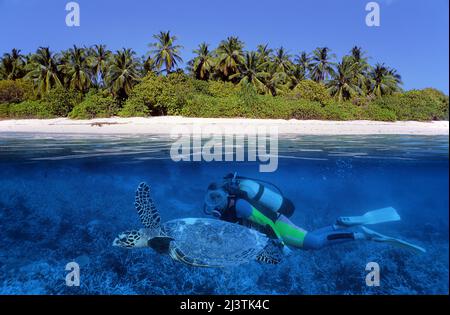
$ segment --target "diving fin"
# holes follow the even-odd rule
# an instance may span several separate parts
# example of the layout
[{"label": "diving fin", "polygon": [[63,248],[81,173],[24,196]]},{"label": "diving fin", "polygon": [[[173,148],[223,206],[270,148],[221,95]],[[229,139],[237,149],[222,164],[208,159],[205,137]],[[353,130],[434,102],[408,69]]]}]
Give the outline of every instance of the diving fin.
[{"label": "diving fin", "polygon": [[396,210],[392,207],[388,207],[379,209],[368,212],[363,215],[359,216],[338,217],[336,224],[343,226],[348,227],[360,225],[368,225],[381,223],[385,222],[398,221],[401,219],[399,215]]},{"label": "diving fin", "polygon": [[378,242],[387,242],[392,244],[393,245],[407,249],[412,251],[416,253],[425,253],[426,251],[425,249],[421,247],[402,240],[387,236],[384,235],[369,229],[363,226],[361,228],[368,239],[371,240]]}]

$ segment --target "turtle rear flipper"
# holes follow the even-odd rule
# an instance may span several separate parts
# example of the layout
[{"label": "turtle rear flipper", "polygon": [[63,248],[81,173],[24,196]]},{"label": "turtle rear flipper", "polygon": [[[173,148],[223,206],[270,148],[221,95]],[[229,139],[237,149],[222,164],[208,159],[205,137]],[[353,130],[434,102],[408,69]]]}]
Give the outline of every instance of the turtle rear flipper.
[{"label": "turtle rear flipper", "polygon": [[141,183],[138,187],[136,191],[135,200],[135,207],[137,211],[141,221],[145,228],[156,230],[160,230],[160,225],[161,219],[158,211],[153,201],[150,196],[150,187],[145,183]]},{"label": "turtle rear flipper", "polygon": [[259,262],[269,264],[276,264],[280,263],[283,257],[284,252],[283,249],[284,245],[280,242],[278,240],[274,240],[270,239],[268,243],[258,255],[257,254],[256,260]]}]

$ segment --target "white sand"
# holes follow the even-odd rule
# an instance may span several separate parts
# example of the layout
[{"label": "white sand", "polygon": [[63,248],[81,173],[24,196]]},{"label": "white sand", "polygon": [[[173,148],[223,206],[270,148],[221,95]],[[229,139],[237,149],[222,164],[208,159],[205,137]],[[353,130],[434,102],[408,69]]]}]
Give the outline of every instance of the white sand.
[{"label": "white sand", "polygon": [[166,117],[136,118],[113,118],[86,120],[72,120],[65,118],[39,120],[35,119],[25,120],[0,120],[0,133],[20,132],[33,133],[102,134],[168,134],[176,127],[182,126],[194,131],[193,126],[206,127],[216,126],[219,133],[229,132],[242,133],[243,128],[251,126],[255,127],[260,126],[266,127],[277,126],[279,134],[324,135],[349,135],[372,134],[394,134],[417,135],[449,135],[449,121],[419,122],[411,121],[393,122],[359,121],[335,121],[301,120],[253,119],[245,119],[237,118],[233,119],[199,118],[189,118],[174,116]]}]

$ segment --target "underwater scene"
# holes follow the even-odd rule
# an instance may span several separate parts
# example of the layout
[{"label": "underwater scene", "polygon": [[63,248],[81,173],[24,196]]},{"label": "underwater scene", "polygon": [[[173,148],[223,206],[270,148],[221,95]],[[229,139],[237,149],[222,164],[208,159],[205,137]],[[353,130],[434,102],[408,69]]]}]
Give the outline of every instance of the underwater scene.
[{"label": "underwater scene", "polygon": [[[449,174],[448,136],[286,136],[279,139],[278,166],[275,172],[261,173],[258,162],[239,162],[173,161],[170,156],[171,140],[165,135],[115,136],[2,134],[0,141],[0,294],[295,294],[448,294],[449,260]],[[210,183],[221,181],[228,173],[234,174],[271,183],[293,202],[295,210],[289,220],[309,232],[333,224],[338,216],[358,216],[375,209],[393,206],[402,220],[371,225],[370,230],[404,240],[425,249],[426,253],[415,253],[387,242],[360,241],[346,242],[313,250],[291,249],[278,264],[267,264],[254,260],[219,268],[194,266],[177,261],[153,248],[138,248],[128,249],[112,245],[119,232],[143,228],[135,207],[135,192],[140,183],[145,182],[151,188],[151,196],[163,222],[183,218],[214,218],[204,212],[205,194]],[[67,286],[67,265],[74,261],[79,265],[80,286]],[[366,265],[371,262],[379,264],[379,286],[368,286]],[[202,242],[204,237],[235,237],[231,235],[207,235],[199,233],[188,242]],[[237,235],[233,241],[239,243],[241,239]]]}]

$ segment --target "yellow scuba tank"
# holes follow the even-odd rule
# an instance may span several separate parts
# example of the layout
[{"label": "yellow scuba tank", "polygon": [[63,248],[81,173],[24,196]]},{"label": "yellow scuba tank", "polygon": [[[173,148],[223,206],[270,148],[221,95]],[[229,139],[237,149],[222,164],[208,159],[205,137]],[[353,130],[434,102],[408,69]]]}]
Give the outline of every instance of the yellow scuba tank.
[{"label": "yellow scuba tank", "polygon": [[[236,176],[236,174],[230,174],[225,177],[226,180],[230,181],[228,187],[231,193],[236,195],[237,197],[245,199],[257,209],[266,213],[272,212],[271,218],[275,214],[282,214],[288,217],[292,216],[295,209],[294,205],[288,198],[284,197],[281,191],[275,185],[263,181],[240,176]],[[277,192],[267,187],[264,183],[269,184],[279,191]]]}]

